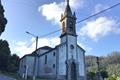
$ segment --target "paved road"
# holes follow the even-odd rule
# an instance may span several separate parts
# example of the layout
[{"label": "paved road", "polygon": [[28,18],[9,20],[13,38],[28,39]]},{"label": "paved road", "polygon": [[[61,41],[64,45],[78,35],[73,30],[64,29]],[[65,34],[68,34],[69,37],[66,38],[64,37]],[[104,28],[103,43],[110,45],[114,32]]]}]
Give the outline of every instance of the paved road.
[{"label": "paved road", "polygon": [[3,75],[0,75],[0,80],[17,80]]}]

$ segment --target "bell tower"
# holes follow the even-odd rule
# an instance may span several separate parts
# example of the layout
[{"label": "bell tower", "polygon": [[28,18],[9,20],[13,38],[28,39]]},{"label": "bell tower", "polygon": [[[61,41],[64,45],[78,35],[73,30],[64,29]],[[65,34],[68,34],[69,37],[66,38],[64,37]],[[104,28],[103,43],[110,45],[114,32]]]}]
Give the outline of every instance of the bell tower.
[{"label": "bell tower", "polygon": [[78,80],[78,76],[79,74],[78,69],[79,71],[78,66],[79,68],[78,64],[79,66],[78,61],[77,46],[77,41],[76,28],[75,23],[76,25],[76,17],[75,13],[76,12],[72,13],[69,3],[69,0],[67,0],[67,4],[65,10],[63,14],[61,14],[61,19],[60,21],[62,25],[62,32],[60,37],[61,39],[61,45],[62,43],[64,44],[65,42],[65,48],[64,46],[65,53],[62,54],[65,56],[66,56],[66,58],[64,62],[66,62],[66,74],[67,80]]},{"label": "bell tower", "polygon": [[62,32],[60,37],[62,38],[63,36],[68,35],[76,36],[76,30],[75,26],[76,22],[76,17],[75,13],[76,12],[72,13],[69,3],[69,0],[67,0],[67,4],[65,10],[63,14],[61,14],[61,20],[60,20],[62,28]]}]

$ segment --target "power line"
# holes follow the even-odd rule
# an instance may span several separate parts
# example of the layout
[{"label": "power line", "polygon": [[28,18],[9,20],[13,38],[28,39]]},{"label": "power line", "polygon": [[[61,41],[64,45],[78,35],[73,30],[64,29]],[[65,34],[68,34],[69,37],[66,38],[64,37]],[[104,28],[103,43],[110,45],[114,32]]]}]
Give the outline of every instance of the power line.
[{"label": "power line", "polygon": [[[76,24],[77,24],[91,18],[105,12],[113,8],[118,6],[119,4],[120,6],[120,3],[116,3],[118,4],[113,5],[110,7],[100,11],[99,12],[85,18],[81,20],[76,22]],[[49,35],[59,32],[61,29],[54,31],[41,36],[39,36],[39,38],[48,36]]]},{"label": "power line", "polygon": [[41,36],[38,37],[40,38],[45,37],[52,34],[59,32],[61,29],[58,29],[58,30],[45,34]]},{"label": "power line", "polygon": [[[100,11],[101,12],[96,13],[85,18],[81,20],[76,22],[76,24],[77,24],[91,18],[105,12],[113,8],[118,6],[119,4],[120,6],[120,3],[116,3],[118,4],[113,5],[110,7]],[[49,33],[45,34],[41,36],[38,37],[41,38],[42,38],[55,33],[59,32],[61,29],[59,29],[54,31],[53,31]],[[35,40],[27,46],[27,48],[31,47],[31,46],[35,41]]]},{"label": "power line", "polygon": [[[60,31],[61,29],[54,31],[44,35],[38,37],[41,38],[47,36]],[[31,45],[37,40],[35,40],[27,46],[27,48],[31,47]],[[35,36],[35,35],[34,34],[34,36]]]},{"label": "power line", "polygon": [[77,22],[76,23],[76,24],[84,21],[93,17],[105,12],[119,5],[120,5],[120,3],[118,3],[110,7],[100,11],[99,12],[92,15],[81,20]]},{"label": "power line", "polygon": [[[60,31],[61,29],[54,31],[44,35],[40,36],[39,37],[39,38],[43,38],[44,37],[52,34]],[[37,40],[35,40],[26,47],[28,48]]]},{"label": "power line", "polygon": [[27,46],[27,48],[31,47],[31,45],[37,40],[35,40]]},{"label": "power line", "polygon": [[[91,18],[105,12],[119,5],[120,5],[120,3],[118,3],[110,7],[100,11],[100,12],[94,14],[85,18],[81,20],[76,22],[76,24],[77,24]],[[38,37],[41,38],[42,38],[47,36],[58,32],[62,30],[60,29],[53,31],[49,33],[45,34],[41,36]],[[35,40],[27,46],[29,48],[35,41]]]},{"label": "power line", "polygon": [[[40,36],[39,37],[39,38],[43,38],[44,37],[55,33],[60,31],[61,29],[54,31],[44,35]],[[27,46],[27,48],[31,47],[31,45],[37,40],[35,40]],[[35,36],[35,35],[34,34],[34,36]]]},{"label": "power line", "polygon": [[[25,47],[30,48],[31,46],[35,41],[35,40],[32,42],[27,46]],[[18,56],[19,52],[17,51],[15,52],[13,53],[16,53]],[[23,49],[21,50],[25,50],[27,49]]]}]

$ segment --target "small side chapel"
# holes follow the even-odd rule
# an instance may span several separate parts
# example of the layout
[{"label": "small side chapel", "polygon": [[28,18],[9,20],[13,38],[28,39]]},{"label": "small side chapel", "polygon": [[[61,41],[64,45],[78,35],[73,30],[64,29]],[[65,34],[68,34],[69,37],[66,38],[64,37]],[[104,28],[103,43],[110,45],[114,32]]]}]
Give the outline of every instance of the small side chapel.
[{"label": "small side chapel", "polygon": [[[43,78],[51,78],[55,80],[86,80],[85,60],[85,50],[78,45],[77,42],[76,25],[76,17],[75,13],[76,12],[72,13],[69,3],[69,0],[67,0],[67,4],[64,12],[61,16],[61,20],[60,21],[62,25],[62,32],[60,36],[61,41],[59,45],[58,45],[54,48],[52,48],[48,46],[46,46],[38,48],[36,52],[35,51],[30,54],[26,55],[21,58],[20,63],[19,73],[21,76],[25,75],[29,76],[33,76],[34,74],[34,69],[35,71],[35,76]],[[36,58],[36,65],[35,62],[35,56]],[[37,54],[37,56],[34,55]]]}]

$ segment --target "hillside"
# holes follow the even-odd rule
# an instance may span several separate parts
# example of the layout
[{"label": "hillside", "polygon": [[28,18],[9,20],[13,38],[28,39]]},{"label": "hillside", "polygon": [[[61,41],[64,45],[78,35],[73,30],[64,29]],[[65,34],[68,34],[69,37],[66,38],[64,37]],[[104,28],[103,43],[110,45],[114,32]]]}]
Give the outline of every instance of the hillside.
[{"label": "hillside", "polygon": [[[112,53],[104,57],[103,56],[99,57],[100,67],[101,76],[104,78],[106,78],[106,80],[120,80],[120,52],[112,52]],[[90,56],[86,56],[86,64],[87,70],[88,80],[96,80],[96,77],[98,73],[98,69],[96,61],[97,61],[96,56],[88,55]]]}]

